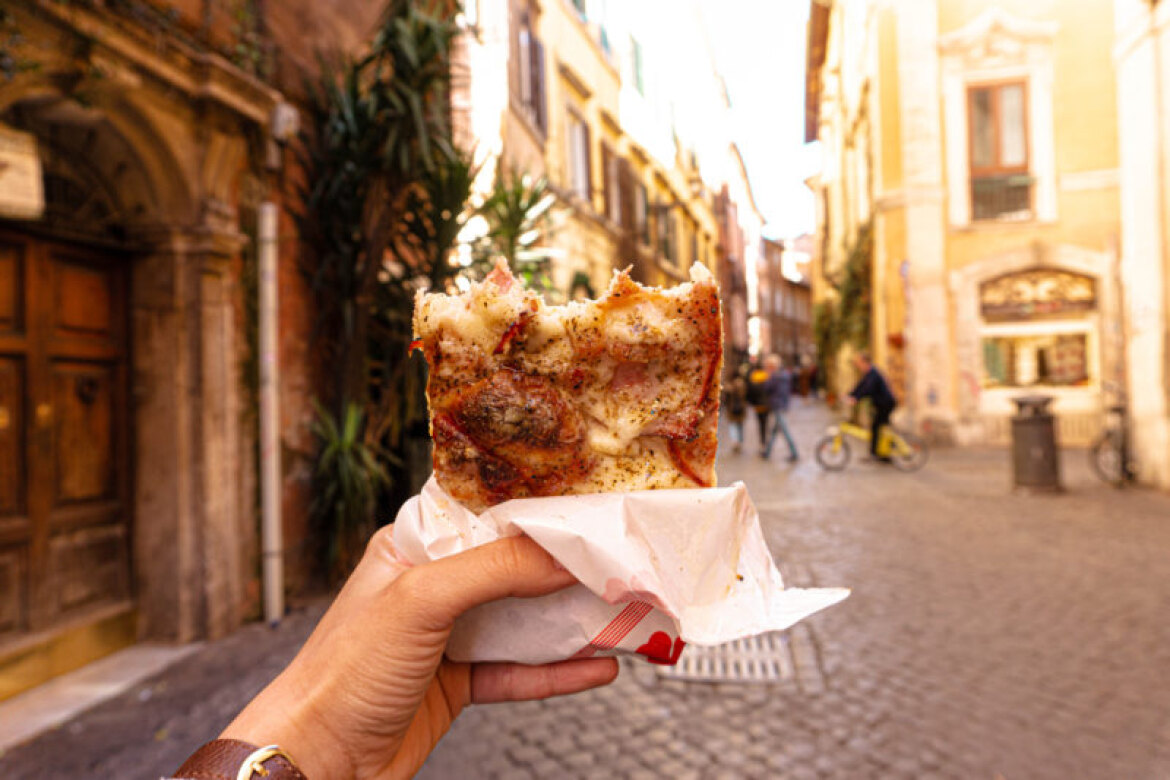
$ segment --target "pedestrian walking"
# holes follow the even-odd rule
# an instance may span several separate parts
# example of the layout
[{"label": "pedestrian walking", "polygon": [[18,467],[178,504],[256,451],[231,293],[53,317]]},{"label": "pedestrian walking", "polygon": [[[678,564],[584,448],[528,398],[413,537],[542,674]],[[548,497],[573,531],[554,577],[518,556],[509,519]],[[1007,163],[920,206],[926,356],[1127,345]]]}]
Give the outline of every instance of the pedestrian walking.
[{"label": "pedestrian walking", "polygon": [[796,462],[799,458],[798,451],[784,416],[789,407],[792,393],[793,375],[783,364],[781,358],[773,353],[765,359],[764,366],[769,375],[767,386],[772,425],[764,446],[763,457],[768,458],[778,433],[783,435],[789,449],[788,462]]},{"label": "pedestrian walking", "polygon": [[879,454],[878,446],[881,429],[889,424],[892,413],[896,406],[896,400],[886,379],[873,364],[868,352],[860,351],[853,358],[854,366],[862,376],[849,395],[849,404],[854,404],[864,398],[869,398],[873,408],[871,427],[870,454],[872,458],[880,462],[891,463],[889,456]]},{"label": "pedestrian walking", "polygon": [[747,407],[747,383],[744,371],[738,369],[723,391],[723,407],[727,414],[730,434],[733,443],[732,451],[737,454],[741,452],[744,440],[744,425]]},{"label": "pedestrian walking", "polygon": [[758,427],[760,449],[759,453],[761,457],[766,457],[765,452],[767,444],[769,429],[768,425],[772,409],[769,395],[768,382],[770,375],[763,365],[757,362],[750,367],[747,379],[747,401],[755,413]]}]

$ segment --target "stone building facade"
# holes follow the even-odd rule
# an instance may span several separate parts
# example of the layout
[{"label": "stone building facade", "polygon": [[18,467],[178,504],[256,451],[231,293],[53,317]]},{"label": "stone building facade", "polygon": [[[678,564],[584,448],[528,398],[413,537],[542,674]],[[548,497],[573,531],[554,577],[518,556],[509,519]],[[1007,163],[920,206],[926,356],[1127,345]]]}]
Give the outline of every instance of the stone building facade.
[{"label": "stone building facade", "polygon": [[[62,3],[27,0],[3,4],[4,52],[12,70],[0,79],[0,130],[31,143],[43,174],[44,213],[0,215],[0,698],[141,638],[181,641],[220,636],[256,612],[259,595],[255,398],[248,376],[255,368],[247,261],[255,252],[257,207],[263,202],[291,206],[290,118],[315,46],[356,46],[377,16],[364,4],[178,2]],[[295,241],[286,215],[279,229],[280,344],[285,555],[291,588],[304,583],[308,465],[297,453],[306,451],[312,386],[311,303],[297,268]]]},{"label": "stone building facade", "polygon": [[805,275],[808,254],[792,246],[798,239],[787,242],[764,239],[759,289],[762,351],[779,355],[787,366],[795,370],[810,365],[815,358],[812,334],[811,314],[812,310],[810,282]]},{"label": "stone building facade", "polygon": [[684,280],[693,261],[715,269],[719,236],[714,207],[728,141],[723,135],[718,164],[710,162],[712,142],[670,109],[688,83],[703,82],[690,101],[717,119],[726,114],[726,101],[712,63],[700,62],[680,80],[664,40],[703,34],[690,12],[695,4],[686,2],[685,24],[667,34],[652,23],[667,7],[659,3],[624,6],[586,1],[479,0],[465,8],[466,31],[461,57],[471,65],[468,86],[455,101],[467,111],[466,123],[491,172],[497,166],[547,178],[560,203],[549,243],[550,300],[559,301],[580,293],[597,294],[604,290],[614,269],[630,267],[635,279],[653,284],[671,284]]}]

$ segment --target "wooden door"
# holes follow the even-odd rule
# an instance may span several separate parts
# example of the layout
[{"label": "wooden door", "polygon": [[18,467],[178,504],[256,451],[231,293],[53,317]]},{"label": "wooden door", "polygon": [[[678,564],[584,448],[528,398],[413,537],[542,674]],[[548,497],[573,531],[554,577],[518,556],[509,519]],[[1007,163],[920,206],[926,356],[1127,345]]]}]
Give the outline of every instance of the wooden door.
[{"label": "wooden door", "polygon": [[24,637],[87,622],[130,603],[127,363],[127,295],[125,267],[114,258],[93,251],[0,232],[0,650]]}]

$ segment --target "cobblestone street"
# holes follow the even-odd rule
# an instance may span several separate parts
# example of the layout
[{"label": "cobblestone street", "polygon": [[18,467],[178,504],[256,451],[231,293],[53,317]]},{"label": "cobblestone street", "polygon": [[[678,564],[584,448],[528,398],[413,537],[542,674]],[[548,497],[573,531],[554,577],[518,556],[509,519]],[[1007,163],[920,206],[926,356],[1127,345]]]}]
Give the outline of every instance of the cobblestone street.
[{"label": "cobblestone street", "polygon": [[790,585],[850,585],[852,596],[791,631],[795,673],[775,684],[705,683],[660,679],[650,666],[627,664],[615,685],[571,699],[470,710],[457,724],[421,774],[427,780],[479,777],[774,778],[1140,778],[1170,777],[1170,499],[1150,492],[1120,493],[1092,480],[1082,451],[1064,452],[1064,496],[1012,496],[1008,456],[1002,451],[942,450],[922,472],[907,475],[856,460],[841,474],[822,473],[810,454],[828,417],[820,407],[796,409],[790,417],[803,460],[791,468],[777,452],[770,463],[756,459],[750,431],[748,453],[721,456],[720,481],[745,480],[760,511],[767,538]]},{"label": "cobblestone street", "polygon": [[[721,454],[721,481],[745,480],[760,511],[767,538],[790,585],[852,586],[852,597],[799,625],[784,637],[785,677],[777,682],[698,682],[666,678],[650,665],[629,662],[611,687],[561,700],[469,709],[420,774],[426,780],[484,778],[1003,778],[1007,780],[1066,778],[1164,780],[1170,771],[1170,496],[1147,491],[1118,492],[1092,480],[1082,451],[1064,452],[1064,495],[1012,495],[1005,451],[937,450],[924,470],[908,475],[857,460],[840,474],[823,473],[811,458],[812,447],[829,417],[820,406],[798,406],[789,417],[803,458],[798,464],[757,459],[751,432],[745,454]],[[291,655],[319,613],[319,607],[299,612],[276,633],[255,625],[202,649],[152,680],[0,758],[0,778],[158,777],[208,737]]]}]

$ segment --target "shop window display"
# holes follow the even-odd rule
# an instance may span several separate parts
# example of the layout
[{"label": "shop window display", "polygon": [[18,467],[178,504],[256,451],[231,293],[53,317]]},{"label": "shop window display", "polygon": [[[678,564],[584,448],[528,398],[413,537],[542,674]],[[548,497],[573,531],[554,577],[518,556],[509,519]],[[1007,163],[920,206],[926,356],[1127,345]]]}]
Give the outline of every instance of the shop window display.
[{"label": "shop window display", "polygon": [[1012,335],[985,337],[983,343],[984,387],[1018,388],[1035,386],[1064,387],[1086,386],[1089,382],[1088,337],[1083,333],[1068,334]]}]

